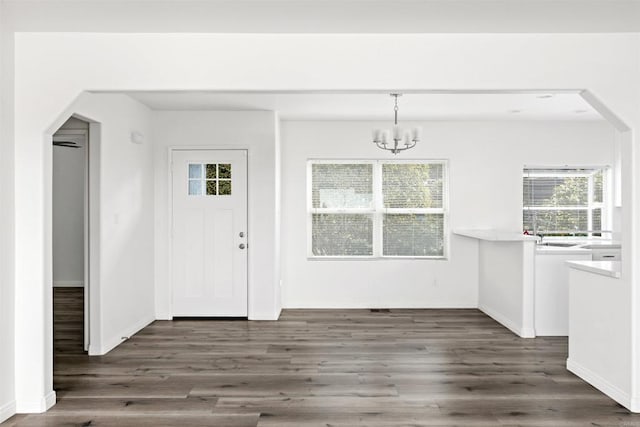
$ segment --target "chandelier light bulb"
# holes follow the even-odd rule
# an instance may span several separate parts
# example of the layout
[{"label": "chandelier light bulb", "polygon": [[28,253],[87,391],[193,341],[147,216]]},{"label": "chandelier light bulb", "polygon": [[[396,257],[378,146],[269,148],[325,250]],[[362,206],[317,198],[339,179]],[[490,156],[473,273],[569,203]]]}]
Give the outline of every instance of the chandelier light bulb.
[{"label": "chandelier light bulb", "polygon": [[414,127],[412,133],[412,139],[418,141],[421,139],[422,133],[422,128],[420,127]]},{"label": "chandelier light bulb", "polygon": [[411,144],[412,138],[412,132],[408,130],[404,132],[404,143],[407,147],[408,146]]},{"label": "chandelier light bulb", "polygon": [[399,126],[395,125],[394,124],[393,132],[393,136],[394,140],[401,140],[402,138],[403,132],[401,128]]},{"label": "chandelier light bulb", "polygon": [[382,144],[385,145],[390,141],[390,131],[388,130],[384,130],[383,132],[382,130],[382,135],[381,140],[382,138]]}]

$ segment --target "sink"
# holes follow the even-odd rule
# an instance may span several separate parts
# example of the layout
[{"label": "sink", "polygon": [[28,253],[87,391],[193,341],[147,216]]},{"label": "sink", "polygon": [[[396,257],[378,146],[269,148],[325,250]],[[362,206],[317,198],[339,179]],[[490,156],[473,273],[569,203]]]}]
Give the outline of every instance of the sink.
[{"label": "sink", "polygon": [[564,248],[578,246],[580,245],[575,243],[561,242],[544,242],[542,243],[538,243],[538,246],[557,247],[562,247]]}]

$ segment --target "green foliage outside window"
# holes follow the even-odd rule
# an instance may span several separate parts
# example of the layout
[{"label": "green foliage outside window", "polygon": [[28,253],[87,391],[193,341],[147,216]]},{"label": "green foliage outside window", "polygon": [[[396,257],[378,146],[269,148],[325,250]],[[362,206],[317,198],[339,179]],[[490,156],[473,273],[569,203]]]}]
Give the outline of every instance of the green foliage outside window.
[{"label": "green foliage outside window", "polygon": [[[601,230],[602,203],[604,199],[604,174],[602,170],[594,171],[583,171],[583,176],[565,176],[561,173],[550,174],[546,176],[542,174],[534,174],[528,175],[526,169],[523,181],[523,228],[529,232],[555,236],[588,236],[587,230]],[[562,171],[568,175],[577,175],[576,171]],[[589,190],[590,184],[592,189],[591,202],[589,199]]]},{"label": "green foliage outside window", "polygon": [[[439,257],[444,255],[444,164],[437,162],[396,163],[388,162],[365,161],[350,163],[311,163],[311,170],[311,248],[313,256],[388,256]],[[381,233],[381,242],[374,242],[374,232],[377,228]],[[374,187],[374,179],[380,179]]]}]

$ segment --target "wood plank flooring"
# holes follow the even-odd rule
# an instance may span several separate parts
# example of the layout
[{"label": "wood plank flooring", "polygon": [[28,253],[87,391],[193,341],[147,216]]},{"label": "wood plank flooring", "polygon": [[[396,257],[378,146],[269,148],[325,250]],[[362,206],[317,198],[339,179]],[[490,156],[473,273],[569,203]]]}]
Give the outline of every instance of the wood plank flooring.
[{"label": "wood plank flooring", "polygon": [[77,287],[58,287],[53,289],[53,295],[54,307],[53,314],[54,322],[53,326],[54,342],[54,365],[56,356],[66,354],[84,354],[84,289]]},{"label": "wood plank flooring", "polygon": [[[566,370],[567,340],[563,338],[520,339],[477,310],[285,310],[278,322],[216,321],[157,321],[104,357],[87,357],[74,346],[70,327],[56,334],[55,382],[59,402],[46,414],[17,416],[8,421],[6,426],[266,426],[640,426],[640,416],[635,416]],[[72,315],[60,315],[72,324]]]}]

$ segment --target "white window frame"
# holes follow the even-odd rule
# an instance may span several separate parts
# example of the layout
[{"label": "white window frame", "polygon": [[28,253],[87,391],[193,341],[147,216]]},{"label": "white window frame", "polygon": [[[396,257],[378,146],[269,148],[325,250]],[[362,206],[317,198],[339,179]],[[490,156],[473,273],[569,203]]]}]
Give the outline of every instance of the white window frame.
[{"label": "white window frame", "polygon": [[[419,159],[397,160],[375,159],[308,159],[307,164],[307,180],[306,184],[307,208],[307,258],[311,260],[383,260],[406,259],[447,260],[449,255],[449,209],[448,160],[436,159]],[[443,168],[443,193],[442,208],[387,208],[383,207],[382,186],[382,168],[383,164],[440,164]],[[312,198],[312,168],[314,164],[372,164],[372,193],[373,208],[314,208]],[[443,214],[443,254],[436,256],[399,256],[383,255],[383,224],[384,214],[430,214],[439,213]],[[373,216],[373,250],[372,255],[353,256],[332,256],[314,255],[313,250],[313,244],[312,240],[313,214],[324,214],[368,214]]]},{"label": "white window frame", "polygon": [[[597,209],[601,209],[601,227],[602,231],[601,236],[594,236],[594,233],[590,231],[586,233],[589,238],[598,237],[603,237],[602,234],[610,233],[611,225],[611,203],[612,199],[611,174],[611,167],[606,165],[604,166],[565,166],[561,167],[537,166],[524,166],[522,175],[524,184],[524,178],[531,177],[557,178],[578,177],[588,177],[588,196],[587,205],[579,206],[525,206],[523,199],[522,212],[523,217],[525,211],[558,211],[587,210],[587,226],[588,230],[593,230],[593,210]],[[602,171],[603,175],[603,198],[602,202],[595,202],[593,199],[593,188],[594,176],[598,171]],[[542,172],[545,170],[559,169],[574,170],[584,169],[589,171],[573,173],[556,173]],[[546,232],[561,231],[563,230],[549,230]],[[522,217],[522,228],[524,230],[524,221]],[[546,230],[539,230],[540,233],[544,234]],[[533,170],[533,172],[525,172],[525,170]],[[535,230],[528,230],[533,233]],[[540,168],[540,172],[535,171]]]}]

